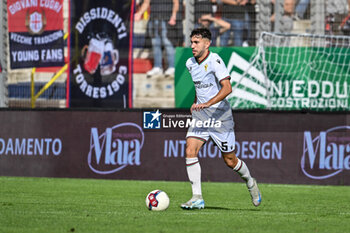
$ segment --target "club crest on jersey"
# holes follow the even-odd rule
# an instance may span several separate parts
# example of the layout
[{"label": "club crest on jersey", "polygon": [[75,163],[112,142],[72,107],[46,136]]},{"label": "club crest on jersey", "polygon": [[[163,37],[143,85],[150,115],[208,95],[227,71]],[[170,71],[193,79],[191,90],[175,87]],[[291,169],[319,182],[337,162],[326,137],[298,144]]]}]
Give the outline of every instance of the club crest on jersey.
[{"label": "club crest on jersey", "polygon": [[206,72],[207,72],[208,64],[204,64],[206,65],[204,67]]}]

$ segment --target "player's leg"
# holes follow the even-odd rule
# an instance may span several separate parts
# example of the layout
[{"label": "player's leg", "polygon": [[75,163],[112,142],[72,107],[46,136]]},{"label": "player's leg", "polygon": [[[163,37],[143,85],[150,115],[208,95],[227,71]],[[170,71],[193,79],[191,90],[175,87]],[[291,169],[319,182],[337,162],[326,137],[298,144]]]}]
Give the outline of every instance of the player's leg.
[{"label": "player's leg", "polygon": [[223,157],[225,162],[227,166],[231,168],[240,175],[240,176],[246,183],[249,193],[250,193],[253,205],[257,207],[261,204],[262,199],[261,194],[256,181],[250,174],[250,172],[247,166],[244,161],[240,160],[235,154],[233,150],[232,152],[222,152]]},{"label": "player's leg", "polygon": [[220,149],[222,153],[224,161],[225,161],[226,165],[232,169],[239,174],[241,178],[245,181],[248,189],[250,193],[252,200],[254,206],[259,206],[261,202],[261,194],[256,181],[251,175],[249,170],[247,166],[244,161],[240,160],[236,155],[234,151],[235,145],[235,136],[233,131],[226,133],[214,133],[210,134],[213,140]]},{"label": "player's leg", "polygon": [[226,164],[229,167],[239,174],[242,179],[245,180],[249,193],[250,193],[253,204],[256,207],[260,205],[262,200],[261,194],[256,181],[250,174],[250,172],[245,162],[236,157],[236,156],[233,150],[232,152],[222,152],[223,157]]},{"label": "player's leg", "polygon": [[186,168],[188,177],[191,184],[192,190],[192,198],[188,202],[181,204],[181,207],[185,209],[200,209],[204,208],[204,201],[202,197],[201,182],[201,169],[200,164],[198,158],[198,153],[203,144],[206,142],[206,139],[195,137],[187,137],[186,144]]},{"label": "player's leg", "polygon": [[227,166],[231,168],[240,175],[241,178],[246,182],[248,187],[251,187],[253,184],[253,179],[251,176],[248,168],[244,161],[241,160],[236,156],[234,151],[230,152],[222,152],[223,158]]}]

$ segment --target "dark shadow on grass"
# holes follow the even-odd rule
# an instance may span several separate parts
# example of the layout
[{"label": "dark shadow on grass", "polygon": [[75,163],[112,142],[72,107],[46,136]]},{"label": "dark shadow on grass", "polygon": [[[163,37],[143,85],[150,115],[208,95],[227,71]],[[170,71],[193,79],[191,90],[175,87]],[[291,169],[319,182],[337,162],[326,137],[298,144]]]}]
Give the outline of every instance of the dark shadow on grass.
[{"label": "dark shadow on grass", "polygon": [[[260,211],[260,209],[258,208],[250,208],[244,209],[230,208],[222,207],[210,206],[206,206],[204,210],[211,210],[228,211],[234,211],[245,212],[243,211],[249,212],[253,212]],[[183,210],[192,211],[200,211],[197,209],[186,209],[182,208]]]},{"label": "dark shadow on grass", "polygon": [[232,209],[224,207],[220,207],[206,206],[205,209],[214,210],[235,210],[233,209]]},{"label": "dark shadow on grass", "polygon": [[252,208],[242,209],[234,208],[218,207],[210,206],[206,206],[205,209],[218,210],[233,211],[237,211],[242,212],[246,211],[248,212],[255,211],[253,212],[257,211],[261,211],[257,208]]},{"label": "dark shadow on grass", "polygon": [[233,210],[242,212],[242,211],[257,212],[262,210],[259,208],[249,208],[247,209],[231,209]]},{"label": "dark shadow on grass", "polygon": [[[233,209],[222,207],[216,207],[210,206],[206,206],[204,210],[226,210],[224,211],[231,210],[235,210]],[[197,209],[190,209],[180,208],[187,211],[200,211]]]}]

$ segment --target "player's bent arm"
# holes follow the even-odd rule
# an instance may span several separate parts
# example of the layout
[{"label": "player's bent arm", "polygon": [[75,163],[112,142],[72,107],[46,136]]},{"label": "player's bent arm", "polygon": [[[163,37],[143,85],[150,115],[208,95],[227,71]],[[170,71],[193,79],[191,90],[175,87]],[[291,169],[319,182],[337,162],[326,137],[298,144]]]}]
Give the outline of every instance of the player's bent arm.
[{"label": "player's bent arm", "polygon": [[228,79],[221,80],[220,83],[222,87],[216,96],[215,96],[207,102],[209,105],[208,107],[217,103],[221,101],[227,97],[232,91],[232,87],[229,79],[227,78]]}]

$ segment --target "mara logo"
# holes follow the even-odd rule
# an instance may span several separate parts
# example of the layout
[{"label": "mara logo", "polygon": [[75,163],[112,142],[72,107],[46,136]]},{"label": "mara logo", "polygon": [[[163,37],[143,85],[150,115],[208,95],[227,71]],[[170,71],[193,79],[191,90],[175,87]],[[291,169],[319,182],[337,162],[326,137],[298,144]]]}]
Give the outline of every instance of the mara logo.
[{"label": "mara logo", "polygon": [[314,138],[313,139],[310,131],[304,131],[304,142],[303,155],[301,159],[301,167],[304,174],[308,177],[312,179],[326,179],[336,175],[345,170],[350,170],[350,135],[349,137],[350,126],[339,126],[320,132],[319,135]]},{"label": "mara logo", "polygon": [[128,166],[141,166],[140,153],[141,149],[144,143],[144,134],[140,126],[134,123],[122,123],[106,129],[103,133],[99,134],[97,128],[91,128],[90,145],[90,150],[88,156],[88,165],[92,171],[98,174],[109,174],[117,172]]}]

